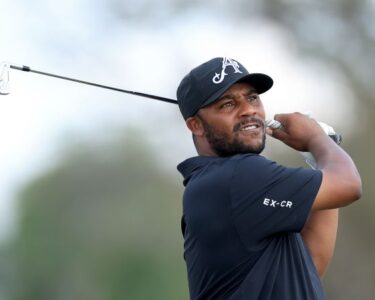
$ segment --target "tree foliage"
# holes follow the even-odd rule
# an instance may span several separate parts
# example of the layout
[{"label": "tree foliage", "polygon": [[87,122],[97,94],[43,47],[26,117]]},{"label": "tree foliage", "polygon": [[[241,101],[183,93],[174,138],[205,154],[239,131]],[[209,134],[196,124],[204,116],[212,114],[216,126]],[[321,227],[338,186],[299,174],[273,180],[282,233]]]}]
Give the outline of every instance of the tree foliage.
[{"label": "tree foliage", "polygon": [[25,300],[78,299],[106,300],[135,299],[187,299],[187,285],[182,256],[182,238],[179,228],[181,188],[174,176],[164,171],[157,163],[150,146],[139,138],[142,133],[130,130],[121,140],[103,143],[82,143],[70,147],[57,166],[31,182],[23,191],[20,197],[20,216],[18,233],[8,249],[8,256],[13,276],[7,279],[9,299]]}]

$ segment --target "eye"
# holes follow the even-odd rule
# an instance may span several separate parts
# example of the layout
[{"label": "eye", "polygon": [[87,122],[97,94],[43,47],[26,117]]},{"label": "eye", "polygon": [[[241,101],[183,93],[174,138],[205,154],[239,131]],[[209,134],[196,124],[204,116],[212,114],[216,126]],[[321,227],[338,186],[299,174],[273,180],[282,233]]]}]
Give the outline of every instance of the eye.
[{"label": "eye", "polygon": [[234,106],[234,102],[232,101],[228,101],[224,102],[224,103],[220,105],[220,109],[224,109],[233,107]]},{"label": "eye", "polygon": [[248,100],[251,102],[259,100],[259,98],[258,94],[251,94],[248,96]]}]

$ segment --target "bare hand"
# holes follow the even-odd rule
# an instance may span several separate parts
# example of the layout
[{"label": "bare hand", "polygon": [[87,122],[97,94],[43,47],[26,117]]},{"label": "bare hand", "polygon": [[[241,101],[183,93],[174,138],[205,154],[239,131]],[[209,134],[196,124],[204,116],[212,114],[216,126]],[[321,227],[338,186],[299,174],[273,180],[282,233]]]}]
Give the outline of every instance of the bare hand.
[{"label": "bare hand", "polygon": [[323,138],[327,138],[327,136],[318,123],[313,119],[303,114],[299,113],[291,113],[287,114],[279,114],[275,115],[274,119],[278,121],[282,124],[283,128],[281,129],[267,129],[267,133],[273,137],[281,141],[296,150],[308,152],[314,140]]}]

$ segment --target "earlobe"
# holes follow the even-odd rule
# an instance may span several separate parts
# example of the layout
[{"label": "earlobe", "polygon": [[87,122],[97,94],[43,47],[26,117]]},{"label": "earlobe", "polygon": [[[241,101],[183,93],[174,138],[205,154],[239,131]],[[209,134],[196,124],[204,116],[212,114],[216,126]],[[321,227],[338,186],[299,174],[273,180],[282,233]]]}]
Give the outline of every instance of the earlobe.
[{"label": "earlobe", "polygon": [[204,129],[202,125],[202,123],[198,118],[194,116],[195,117],[190,117],[186,120],[186,124],[189,129],[194,135],[199,136],[203,136],[204,134]]}]

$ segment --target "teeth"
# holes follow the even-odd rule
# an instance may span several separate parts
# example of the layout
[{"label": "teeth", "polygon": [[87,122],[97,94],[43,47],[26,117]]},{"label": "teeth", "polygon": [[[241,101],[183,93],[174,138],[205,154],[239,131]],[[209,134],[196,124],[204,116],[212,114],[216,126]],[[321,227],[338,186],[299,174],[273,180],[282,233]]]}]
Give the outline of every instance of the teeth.
[{"label": "teeth", "polygon": [[242,131],[250,130],[255,129],[259,127],[258,125],[249,125],[251,126],[247,126],[242,129]]}]

